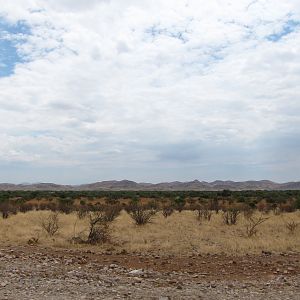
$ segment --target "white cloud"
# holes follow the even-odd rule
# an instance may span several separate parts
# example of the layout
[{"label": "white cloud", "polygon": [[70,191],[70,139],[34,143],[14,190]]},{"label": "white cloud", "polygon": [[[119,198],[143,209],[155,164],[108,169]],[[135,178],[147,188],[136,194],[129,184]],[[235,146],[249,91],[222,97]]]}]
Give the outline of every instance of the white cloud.
[{"label": "white cloud", "polygon": [[[282,33],[285,25],[289,20],[300,21],[300,1],[245,1],[173,1],[113,1],[68,1],[27,0],[11,2],[0,0],[0,14],[12,24],[22,20],[31,28],[31,34],[25,42],[18,45],[19,52],[28,62],[16,65],[15,74],[0,79],[0,134],[5,141],[0,147],[0,162],[24,161],[50,167],[70,166],[86,168],[93,166],[95,171],[85,173],[85,178],[104,179],[110,174],[115,177],[130,177],[137,180],[160,180],[173,177],[161,171],[167,166],[175,167],[174,179],[189,179],[192,175],[202,179],[219,178],[216,163],[221,164],[221,148],[238,149],[237,153],[228,150],[223,156],[224,171],[220,176],[236,177],[243,176],[240,170],[232,171],[226,165],[233,163],[244,167],[250,155],[259,166],[256,173],[249,170],[249,177],[292,178],[294,174],[288,175],[290,164],[300,165],[296,151],[290,153],[284,174],[276,176],[263,167],[269,155],[261,155],[261,147],[253,147],[269,136],[293,133],[299,136],[300,121],[299,117],[300,43],[300,27],[296,26],[291,33],[280,36],[276,42],[268,40],[268,36]],[[166,155],[179,158],[190,155],[193,159],[187,161],[180,159],[176,161],[166,159]],[[201,171],[201,167],[208,162],[214,173]],[[71,175],[67,180],[80,181],[83,177]],[[108,173],[99,175],[102,169],[111,169]],[[194,148],[188,151],[181,151],[184,146]],[[193,171],[182,170],[193,164]],[[28,178],[39,180],[37,173]],[[117,174],[122,166],[123,174]],[[0,172],[0,179],[6,176]],[[191,155],[197,152],[201,155]]]}]

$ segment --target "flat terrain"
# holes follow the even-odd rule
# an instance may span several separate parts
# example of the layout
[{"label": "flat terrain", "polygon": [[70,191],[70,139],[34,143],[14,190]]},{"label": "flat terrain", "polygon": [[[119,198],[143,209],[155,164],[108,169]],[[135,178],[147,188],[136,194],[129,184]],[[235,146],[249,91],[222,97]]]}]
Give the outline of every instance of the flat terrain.
[{"label": "flat terrain", "polygon": [[253,299],[300,299],[300,254],[294,253],[283,253],[279,254],[265,253],[258,255],[230,256],[218,254],[212,255],[191,255],[187,256],[161,255],[141,255],[114,253],[107,252],[101,254],[88,250],[65,250],[32,246],[7,246],[0,249],[0,299],[126,299]]},{"label": "flat terrain", "polygon": [[[128,253],[173,254],[179,256],[183,254],[190,255],[207,253],[220,254],[224,253],[237,255],[254,254],[259,254],[263,251],[282,252],[300,252],[300,225],[291,235],[286,227],[287,222],[292,221],[300,224],[300,211],[275,215],[271,213],[262,216],[269,219],[257,227],[257,234],[251,238],[246,237],[246,227],[249,222],[241,213],[238,218],[237,225],[228,226],[223,224],[222,213],[213,214],[210,221],[198,221],[195,212],[191,211],[174,212],[169,218],[164,218],[159,211],[148,224],[138,227],[126,212],[122,212],[110,225],[111,242],[104,245],[99,245],[93,250],[97,252],[109,249],[119,252],[123,250]],[[86,237],[88,233],[88,218],[78,219],[76,213],[67,214],[59,213],[59,230],[53,237],[49,237],[40,225],[41,221],[49,216],[50,212],[44,211],[32,211],[13,215],[6,219],[0,218],[0,241],[2,245],[26,245],[31,238],[37,238],[39,246],[47,246],[65,248],[94,248],[90,246],[73,245],[68,241],[74,236],[81,236]],[[257,212],[256,218],[262,214]]]}]

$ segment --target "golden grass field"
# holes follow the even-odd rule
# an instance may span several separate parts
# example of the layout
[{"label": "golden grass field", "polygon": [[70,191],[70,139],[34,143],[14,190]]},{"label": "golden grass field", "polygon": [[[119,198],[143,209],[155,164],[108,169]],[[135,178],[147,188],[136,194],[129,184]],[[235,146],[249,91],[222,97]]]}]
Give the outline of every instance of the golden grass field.
[{"label": "golden grass field", "polygon": [[93,251],[125,251],[130,252],[184,255],[203,253],[220,253],[241,255],[258,253],[262,251],[283,252],[291,251],[300,252],[300,224],[293,234],[291,234],[286,227],[286,222],[293,220],[297,223],[300,223],[300,211],[275,215],[271,213],[263,216],[270,217],[267,221],[259,226],[257,235],[248,239],[246,235],[246,227],[247,221],[241,213],[237,225],[223,225],[222,213],[213,214],[211,221],[199,221],[196,217],[196,213],[191,211],[175,212],[169,218],[164,218],[160,212],[155,215],[151,223],[143,226],[137,226],[126,212],[122,211],[120,215],[111,225],[111,242],[103,245],[95,246],[71,244],[69,241],[73,236],[86,235],[88,231],[88,219],[79,220],[75,213],[67,215],[59,213],[59,231],[52,237],[48,237],[46,233],[41,226],[41,218],[45,218],[50,212],[44,211],[31,211],[26,213],[20,213],[11,216],[7,219],[0,219],[0,241],[2,245],[24,245],[33,237],[38,238],[38,245],[54,247],[71,248],[93,248]]}]

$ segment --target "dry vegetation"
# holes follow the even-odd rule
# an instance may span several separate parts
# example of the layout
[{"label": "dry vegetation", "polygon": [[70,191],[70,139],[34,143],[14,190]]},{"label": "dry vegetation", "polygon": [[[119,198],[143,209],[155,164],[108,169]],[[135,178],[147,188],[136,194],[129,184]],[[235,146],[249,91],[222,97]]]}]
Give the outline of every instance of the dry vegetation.
[{"label": "dry vegetation", "polygon": [[[203,218],[199,219],[198,211],[185,210],[181,212],[175,211],[169,216],[165,217],[162,212],[152,213],[151,222],[139,227],[127,211],[122,210],[115,220],[108,222],[99,222],[100,226],[109,226],[109,239],[106,235],[105,242],[95,246],[80,242],[90,239],[91,231],[91,220],[96,220],[89,214],[83,217],[75,212],[68,214],[62,213],[56,214],[49,211],[31,211],[24,213],[19,213],[0,219],[0,240],[2,244],[37,244],[46,246],[65,247],[92,247],[101,251],[105,250],[118,251],[167,254],[171,253],[181,255],[186,255],[194,253],[228,253],[232,254],[259,253],[263,251],[281,252],[292,251],[300,252],[300,239],[299,228],[296,224],[300,224],[300,211],[277,214],[273,212],[266,214],[256,211],[249,217],[245,214],[239,214],[236,225],[225,225],[224,220],[224,213],[211,212],[210,220]],[[48,224],[53,218],[57,221],[58,229],[53,232],[52,227]],[[250,224],[257,224],[254,229],[255,233],[249,234]],[[44,228],[50,228],[51,234]]]}]

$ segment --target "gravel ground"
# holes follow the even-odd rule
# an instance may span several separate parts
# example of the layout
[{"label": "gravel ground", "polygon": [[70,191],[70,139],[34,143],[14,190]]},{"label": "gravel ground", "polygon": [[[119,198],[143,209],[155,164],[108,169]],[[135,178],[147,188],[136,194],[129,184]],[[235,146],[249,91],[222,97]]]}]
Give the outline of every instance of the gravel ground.
[{"label": "gravel ground", "polygon": [[95,254],[90,252],[48,249],[36,247],[20,247],[0,248],[0,299],[73,299],[158,299],[162,300],[173,299],[270,299],[300,299],[300,254],[264,255],[253,257],[248,256],[244,257],[231,258],[219,256],[202,256],[172,259],[172,263],[168,263],[168,258],[156,256],[147,256],[123,254]]}]

